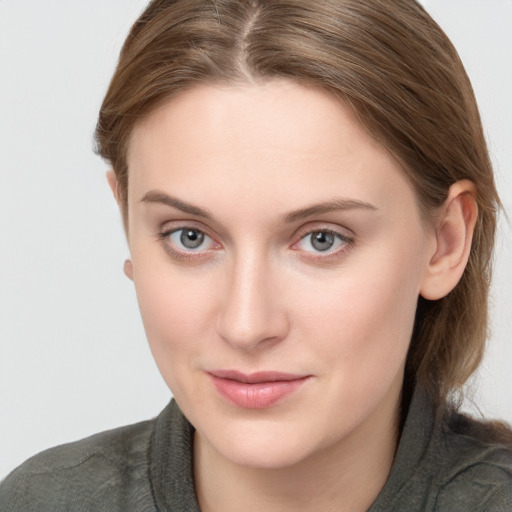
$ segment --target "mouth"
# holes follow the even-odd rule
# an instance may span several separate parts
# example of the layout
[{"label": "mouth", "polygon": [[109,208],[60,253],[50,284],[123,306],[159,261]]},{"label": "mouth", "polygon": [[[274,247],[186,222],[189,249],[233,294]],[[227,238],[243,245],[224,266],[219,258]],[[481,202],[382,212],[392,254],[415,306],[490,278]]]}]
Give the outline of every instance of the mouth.
[{"label": "mouth", "polygon": [[216,370],[207,372],[214,386],[221,396],[226,399],[231,403],[243,408],[254,409],[262,409],[273,405],[298,391],[306,381],[310,379],[311,375],[304,375],[279,372],[259,372],[247,374],[234,370]]}]

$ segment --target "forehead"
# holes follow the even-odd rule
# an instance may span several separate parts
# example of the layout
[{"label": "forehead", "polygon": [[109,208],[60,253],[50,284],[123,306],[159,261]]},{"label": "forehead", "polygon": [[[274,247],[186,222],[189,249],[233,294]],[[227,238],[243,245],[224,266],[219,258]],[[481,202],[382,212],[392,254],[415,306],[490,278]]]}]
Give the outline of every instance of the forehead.
[{"label": "forehead", "polygon": [[374,140],[342,101],[325,91],[283,80],[263,84],[232,87],[197,86],[182,93],[161,106],[134,128],[128,150],[129,182],[129,196],[139,196],[149,189],[162,189],[185,194],[191,200],[204,200],[204,192],[222,194],[230,192],[252,197],[258,195],[262,202],[271,204],[278,199],[285,201],[291,194],[296,201],[324,200],[326,193],[348,196],[367,196],[359,199],[380,203],[387,201],[386,190],[392,195],[397,183],[406,181],[399,164],[384,147]]}]

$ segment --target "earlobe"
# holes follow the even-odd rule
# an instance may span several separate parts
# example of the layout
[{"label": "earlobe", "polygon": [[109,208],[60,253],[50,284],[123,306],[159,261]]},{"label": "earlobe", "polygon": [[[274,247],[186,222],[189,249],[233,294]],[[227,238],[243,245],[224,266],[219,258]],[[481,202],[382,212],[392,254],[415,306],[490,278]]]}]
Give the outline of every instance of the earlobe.
[{"label": "earlobe", "polygon": [[431,300],[437,300],[447,295],[457,284],[462,276],[469,257],[474,229],[478,213],[478,209],[475,197],[476,193],[474,184],[468,180],[462,180],[451,186],[446,200],[437,219],[435,229],[435,249],[427,265],[422,281],[420,293],[424,298]]},{"label": "earlobe", "polygon": [[132,263],[130,259],[126,259],[128,260],[125,260],[123,269],[125,274],[129,279],[133,281],[133,267]]}]

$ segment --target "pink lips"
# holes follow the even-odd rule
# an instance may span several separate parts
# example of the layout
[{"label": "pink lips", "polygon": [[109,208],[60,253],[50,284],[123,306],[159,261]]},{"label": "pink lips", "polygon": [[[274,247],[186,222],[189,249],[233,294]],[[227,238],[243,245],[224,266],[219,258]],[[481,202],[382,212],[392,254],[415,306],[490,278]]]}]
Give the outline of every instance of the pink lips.
[{"label": "pink lips", "polygon": [[236,405],[246,408],[259,409],[271,406],[283,398],[299,389],[310,376],[298,375],[276,372],[259,372],[250,374],[246,374],[232,370],[217,370],[209,373],[215,387],[220,394]]}]

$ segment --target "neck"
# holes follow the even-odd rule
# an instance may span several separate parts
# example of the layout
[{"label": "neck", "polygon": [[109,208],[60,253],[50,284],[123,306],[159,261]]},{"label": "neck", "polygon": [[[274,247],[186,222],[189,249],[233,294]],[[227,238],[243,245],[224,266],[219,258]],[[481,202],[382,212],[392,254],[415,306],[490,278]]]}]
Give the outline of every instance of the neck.
[{"label": "neck", "polygon": [[201,510],[205,512],[229,512],[243,510],[248,512],[266,510],[274,512],[301,511],[329,512],[366,511],[377,497],[389,474],[396,449],[398,436],[398,396],[394,403],[375,411],[348,436],[330,446],[291,466],[280,468],[255,468],[240,466],[223,457],[202,435],[196,431],[194,441],[194,467],[196,491]]}]

